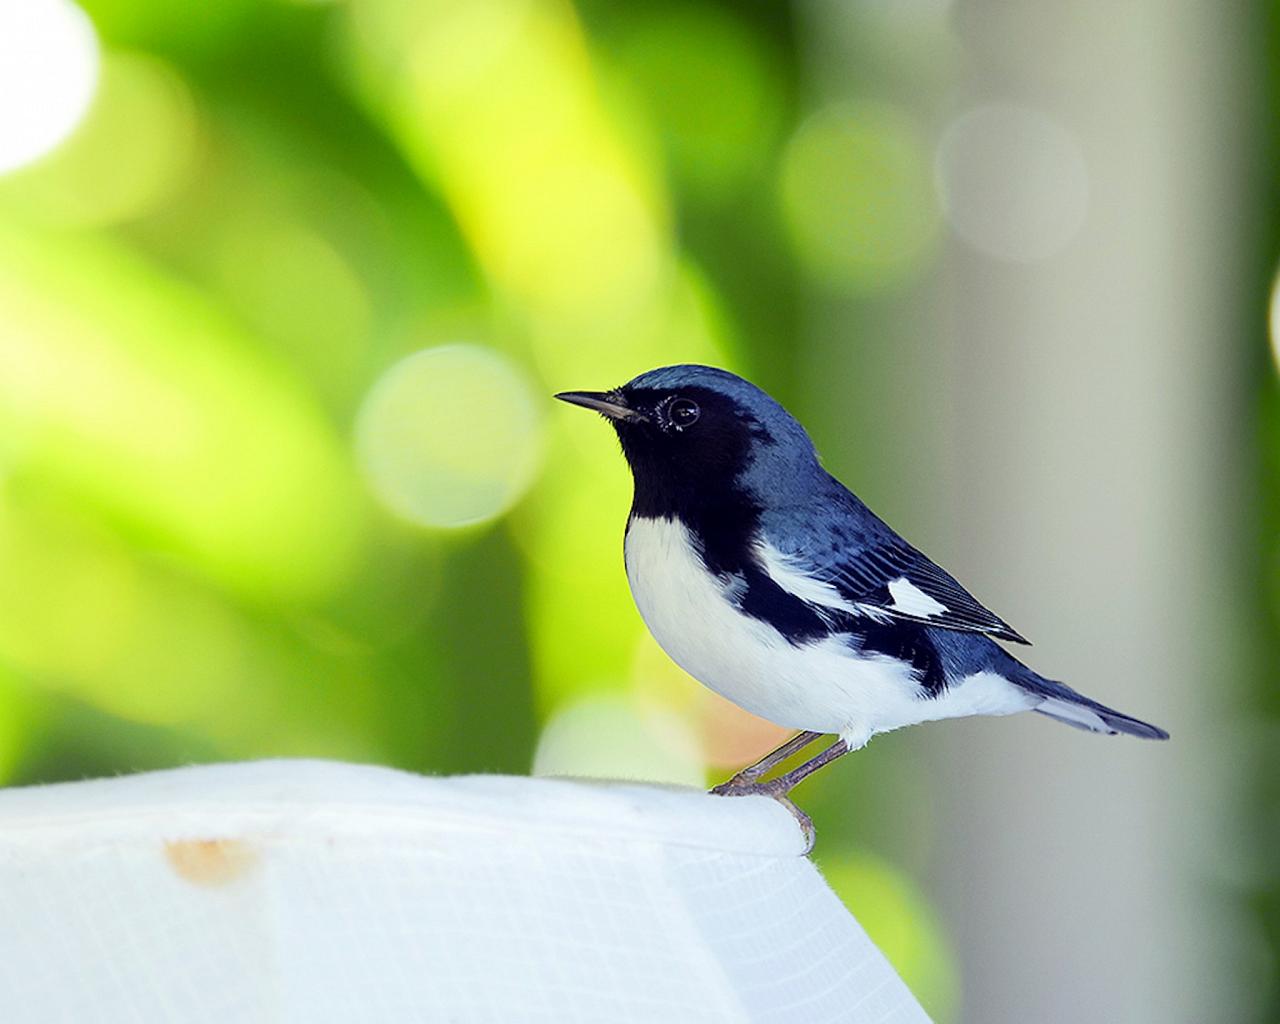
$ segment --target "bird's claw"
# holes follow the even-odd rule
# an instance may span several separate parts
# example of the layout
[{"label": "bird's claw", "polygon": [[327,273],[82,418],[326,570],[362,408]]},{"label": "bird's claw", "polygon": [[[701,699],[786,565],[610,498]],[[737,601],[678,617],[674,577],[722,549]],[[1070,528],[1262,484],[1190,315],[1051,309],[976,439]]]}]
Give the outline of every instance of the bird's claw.
[{"label": "bird's claw", "polygon": [[740,772],[724,782],[710,789],[709,794],[723,796],[748,795],[763,793],[763,789],[757,781],[758,776],[749,775],[744,772]]}]

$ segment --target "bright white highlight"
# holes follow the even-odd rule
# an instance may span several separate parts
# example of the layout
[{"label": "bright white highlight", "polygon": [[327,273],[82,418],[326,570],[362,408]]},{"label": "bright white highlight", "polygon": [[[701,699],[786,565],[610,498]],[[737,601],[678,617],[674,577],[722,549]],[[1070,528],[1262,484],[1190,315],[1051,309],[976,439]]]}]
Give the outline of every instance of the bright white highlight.
[{"label": "bright white highlight", "polygon": [[0,0],[0,174],[34,161],[55,147],[71,133],[87,110],[95,90],[98,68],[98,42],[89,18],[69,0]]},{"label": "bright white highlight", "polygon": [[919,589],[906,578],[903,577],[888,583],[888,591],[893,600],[892,609],[911,616],[931,617],[943,614],[948,610],[945,606]]},{"label": "bright white highlight", "polygon": [[1084,222],[1088,203],[1089,173],[1074,136],[1043,112],[1009,104],[991,104],[966,113],[951,124],[940,141],[936,159],[936,183],[942,208],[954,231],[968,244],[994,258],[1012,262],[1032,262],[1045,259],[1060,251],[1076,236]]}]

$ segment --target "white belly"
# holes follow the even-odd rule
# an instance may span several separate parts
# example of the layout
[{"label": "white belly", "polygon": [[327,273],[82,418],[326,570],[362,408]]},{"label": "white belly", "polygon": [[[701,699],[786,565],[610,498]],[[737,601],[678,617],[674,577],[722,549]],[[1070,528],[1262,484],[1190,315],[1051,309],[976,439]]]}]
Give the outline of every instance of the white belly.
[{"label": "white belly", "polygon": [[991,674],[974,675],[938,699],[928,699],[902,662],[887,657],[854,655],[845,638],[834,636],[796,647],[768,623],[741,614],[729,600],[733,582],[721,583],[705,569],[685,527],[679,520],[633,518],[624,544],[627,575],[639,612],[660,646],[682,668],[705,685],[753,713],[786,727],[839,734],[858,747],[873,734],[932,719],[974,714],[1002,714],[1025,709],[1033,703],[1012,683]]}]

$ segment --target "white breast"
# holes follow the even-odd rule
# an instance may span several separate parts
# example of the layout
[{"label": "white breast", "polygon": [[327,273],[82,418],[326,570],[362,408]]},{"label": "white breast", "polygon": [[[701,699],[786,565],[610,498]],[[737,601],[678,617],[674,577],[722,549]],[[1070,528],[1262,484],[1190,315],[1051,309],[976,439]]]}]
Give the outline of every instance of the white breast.
[{"label": "white breast", "polygon": [[832,733],[863,732],[884,705],[911,701],[917,688],[897,663],[886,659],[852,659],[845,644],[827,640],[796,647],[769,624],[740,613],[730,601],[734,580],[721,582],[706,570],[685,526],[679,520],[635,518],[630,524],[625,545],[627,574],[640,614],[658,642],[672,659],[699,681],[753,713],[784,726]]},{"label": "white breast", "polygon": [[766,622],[743,615],[732,603],[733,588],[742,581],[717,579],[706,569],[686,527],[677,519],[634,518],[630,522],[625,544],[626,570],[639,612],[658,643],[674,661],[703,684],[755,714],[787,727],[839,734],[858,747],[875,733],[930,719],[970,714],[1001,714],[1030,707],[1024,693],[1000,677],[974,676],[971,693],[962,682],[938,700],[929,700],[901,662],[878,655],[860,656],[838,635],[796,647]]}]

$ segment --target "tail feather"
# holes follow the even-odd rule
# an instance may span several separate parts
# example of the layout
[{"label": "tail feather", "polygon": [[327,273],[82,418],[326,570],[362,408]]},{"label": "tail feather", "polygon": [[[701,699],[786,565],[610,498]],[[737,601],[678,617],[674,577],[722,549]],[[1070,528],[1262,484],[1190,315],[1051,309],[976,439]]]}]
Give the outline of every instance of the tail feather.
[{"label": "tail feather", "polygon": [[1165,740],[1169,738],[1168,732],[1153,725],[1096,704],[1091,701],[1086,703],[1070,702],[1061,698],[1049,697],[1032,710],[1074,727],[1110,735],[1125,734],[1147,739]]},{"label": "tail feather", "polygon": [[1164,740],[1169,738],[1169,733],[1158,727],[1115,710],[1080,694],[1064,684],[1041,677],[1026,668],[1025,676],[1017,680],[1026,690],[1044,698],[1033,710],[1076,728],[1109,735],[1124,734],[1146,739]]}]

